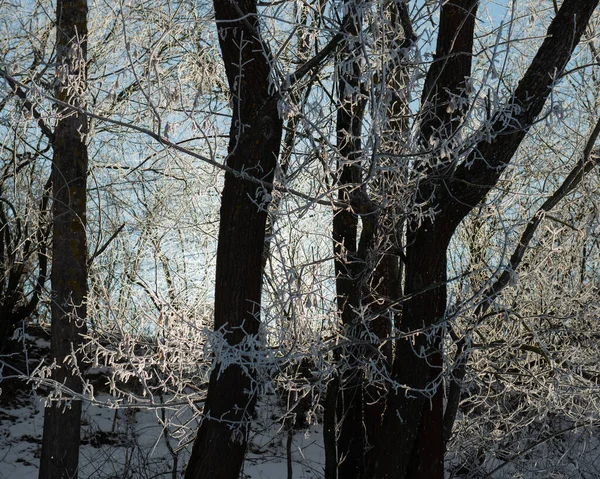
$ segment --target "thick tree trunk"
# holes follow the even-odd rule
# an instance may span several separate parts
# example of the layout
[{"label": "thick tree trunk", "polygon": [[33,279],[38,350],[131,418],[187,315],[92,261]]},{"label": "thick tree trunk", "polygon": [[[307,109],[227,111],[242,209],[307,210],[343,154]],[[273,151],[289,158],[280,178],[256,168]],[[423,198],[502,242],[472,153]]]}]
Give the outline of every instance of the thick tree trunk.
[{"label": "thick tree trunk", "polygon": [[[362,356],[359,345],[353,344],[359,340],[364,325],[358,313],[363,287],[365,263],[363,259],[358,257],[356,244],[357,230],[357,215],[345,209],[336,211],[333,222],[334,249],[336,254],[336,281],[339,306],[347,343],[342,354],[343,361],[337,409],[337,415],[341,430],[337,447],[340,478],[360,477],[365,447],[365,434],[363,418],[363,373],[360,367]],[[362,123],[362,113],[356,110],[362,106],[353,98],[354,105],[346,105],[338,110],[338,145],[344,161],[349,162],[342,167],[340,196],[340,200],[348,203],[353,192],[359,183],[360,168],[357,163],[360,145],[360,131]]]},{"label": "thick tree trunk", "polygon": [[443,476],[443,458],[441,430],[439,435],[435,434],[438,422],[441,428],[441,411],[438,407],[436,395],[442,366],[439,361],[441,331],[437,325],[443,318],[446,302],[446,249],[449,238],[448,233],[437,229],[427,221],[423,226],[413,233],[408,234],[407,241],[409,245],[406,255],[404,301],[400,333],[407,336],[397,341],[392,373],[398,387],[392,387],[388,395],[388,404],[381,427],[376,456],[369,472],[365,477],[391,478],[402,477],[421,477],[434,478]]},{"label": "thick tree trunk", "polygon": [[[407,240],[404,301],[399,332],[407,336],[397,341],[392,376],[395,382],[390,392],[376,456],[365,478],[411,478],[415,477],[442,478],[444,457],[442,399],[439,393],[441,374],[441,330],[438,325],[444,320],[446,301],[446,251],[451,238],[461,221],[490,192],[511,160],[530,127],[540,113],[556,78],[565,68],[599,0],[565,0],[549,28],[547,36],[507,105],[493,117],[486,139],[479,142],[467,159],[458,164],[432,157],[424,166],[419,195],[420,201],[428,201],[437,214],[408,230]],[[445,30],[440,24],[440,35],[447,31],[443,36],[460,51],[446,51],[444,57],[437,56],[431,70],[439,70],[427,77],[423,102],[434,102],[426,110],[421,131],[426,148],[432,135],[453,133],[458,123],[452,115],[452,108],[436,108],[436,102],[447,104],[446,94],[456,87],[459,94],[464,76],[456,76],[456,68],[445,70],[457,59],[469,52],[472,45],[469,35],[463,36],[456,28],[467,28],[472,20],[456,21],[457,16],[471,16],[475,6],[472,2],[461,0],[453,4],[448,3],[443,7],[440,23],[444,21],[444,10],[449,11]],[[443,62],[441,70],[435,66]]]},{"label": "thick tree trunk", "polygon": [[[64,108],[58,108],[59,117],[54,134],[54,154],[52,170],[53,192],[53,225],[51,281],[52,291],[52,314],[50,362],[57,363],[51,378],[66,390],[65,397],[82,392],[82,379],[76,368],[81,361],[81,355],[78,351],[82,343],[82,335],[86,330],[87,265],[86,222],[86,197],[88,158],[86,136],[88,128],[86,115]],[[57,4],[57,77],[58,84],[57,99],[81,108],[84,104],[83,95],[86,87],[87,29],[87,0],[59,0]],[[52,401],[45,411],[39,478],[44,479],[77,478],[80,437],[81,399],[74,399],[70,401]]]},{"label": "thick tree trunk", "polygon": [[[232,119],[227,163],[231,168],[267,182],[272,182],[281,141],[282,125],[277,108],[278,97],[271,87],[271,71],[268,48],[261,38],[254,0],[243,0],[233,3],[226,0],[215,0],[214,4],[220,44],[232,98]],[[222,198],[217,255],[214,328],[232,348],[239,348],[241,355],[251,360],[259,340],[262,269],[261,265],[264,246],[269,190],[231,173],[226,173]],[[196,438],[186,473],[186,479],[214,478],[235,479],[239,477],[246,450],[249,422],[254,411],[256,399],[255,373],[250,362],[223,364],[217,356],[210,378],[203,419]]]}]

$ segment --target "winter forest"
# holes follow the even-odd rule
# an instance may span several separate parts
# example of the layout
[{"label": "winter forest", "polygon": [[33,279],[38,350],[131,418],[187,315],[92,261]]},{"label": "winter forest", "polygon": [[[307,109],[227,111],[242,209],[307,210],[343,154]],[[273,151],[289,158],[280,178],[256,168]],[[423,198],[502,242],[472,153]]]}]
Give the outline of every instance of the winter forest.
[{"label": "winter forest", "polygon": [[600,13],[597,0],[153,0],[0,0],[0,477],[54,479],[91,478],[292,479],[599,478],[600,472]]}]

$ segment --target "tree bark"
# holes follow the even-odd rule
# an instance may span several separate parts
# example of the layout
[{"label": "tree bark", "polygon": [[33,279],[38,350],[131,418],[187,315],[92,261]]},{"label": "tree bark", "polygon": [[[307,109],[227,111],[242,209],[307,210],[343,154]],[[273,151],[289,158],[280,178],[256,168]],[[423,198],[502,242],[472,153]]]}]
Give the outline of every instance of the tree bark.
[{"label": "tree bark", "polygon": [[[78,370],[82,357],[79,351],[86,330],[87,262],[86,219],[87,171],[88,166],[87,139],[88,125],[86,115],[66,108],[58,108],[59,117],[54,134],[54,152],[52,168],[53,203],[52,258],[51,277],[52,295],[52,312],[50,361],[57,363],[51,378],[62,388],[66,390],[65,396],[69,398],[82,392],[82,380]],[[58,0],[57,5],[57,68],[56,77],[58,84],[56,95],[59,100],[80,108],[84,106],[84,94],[86,86],[87,36],[87,0]],[[45,411],[41,458],[39,479],[77,478],[80,439],[81,399],[70,399],[66,401],[52,401]]]},{"label": "tree bark", "polygon": [[479,0],[453,0],[442,4],[435,55],[426,77],[421,99],[420,131],[426,149],[432,148],[436,139],[448,141],[461,125],[468,104],[469,86],[472,62],[473,37]]},{"label": "tree bark", "polygon": [[[278,96],[271,84],[272,75],[268,47],[261,38],[254,0],[242,0],[238,2],[215,0],[214,4],[220,45],[232,99],[232,117],[227,165],[234,169],[270,183],[273,178],[281,141],[282,125],[277,108]],[[217,254],[214,328],[232,348],[237,348],[251,360],[259,340],[262,273],[261,262],[265,240],[265,228],[270,190],[227,172],[222,197]],[[186,479],[214,478],[238,479],[242,467],[247,444],[249,421],[254,411],[256,399],[255,373],[252,364],[224,364],[216,357],[209,384],[202,422],[197,435],[186,472]]]}]

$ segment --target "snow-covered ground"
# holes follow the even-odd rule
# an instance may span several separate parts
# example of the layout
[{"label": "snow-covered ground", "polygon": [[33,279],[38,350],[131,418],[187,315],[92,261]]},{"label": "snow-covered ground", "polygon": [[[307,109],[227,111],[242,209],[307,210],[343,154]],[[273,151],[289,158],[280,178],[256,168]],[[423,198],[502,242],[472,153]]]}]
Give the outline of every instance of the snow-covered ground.
[{"label": "snow-covered ground", "polygon": [[[191,443],[198,425],[196,412],[192,406],[184,402],[165,407],[127,406],[121,397],[119,409],[113,407],[117,399],[106,393],[98,393],[92,401],[84,401],[82,418],[79,479],[123,479],[182,478],[191,450]],[[16,352],[0,357],[0,479],[37,479],[43,428],[44,400],[22,382],[19,387],[30,391],[19,391],[3,380],[13,375],[29,376],[48,353],[50,343],[41,330],[34,335],[16,335],[19,342]],[[243,472],[245,479],[278,479],[288,477],[288,433],[282,426],[280,419],[282,411],[275,396],[271,394],[260,399],[249,443],[247,458]],[[305,430],[293,431],[290,449],[294,479],[310,479],[323,477],[324,455],[321,425],[312,425]],[[154,397],[155,404],[169,403],[173,397]],[[103,372],[88,370],[87,374]]]},{"label": "snow-covered ground", "polygon": [[[192,444],[180,448],[180,438],[196,430],[197,422],[191,415],[191,408],[172,410],[130,408],[112,409],[95,404],[85,403],[82,421],[80,459],[80,479],[118,479],[182,478]],[[474,471],[492,472],[491,477],[503,479],[514,478],[593,479],[600,478],[600,438],[590,430],[580,430],[563,436],[557,436],[556,441],[541,442],[534,448],[523,447],[524,454],[512,464],[488,454],[481,468],[452,467],[454,453],[449,455],[447,477],[475,478],[488,477]],[[0,479],[37,479],[43,424],[43,399],[23,396],[18,403],[0,407]],[[278,421],[268,419],[278,415],[276,400],[268,397],[260,403],[257,422],[252,433],[243,473],[243,479],[287,479],[287,433]],[[293,431],[291,453],[294,479],[314,479],[323,477],[324,455],[321,425],[311,425],[306,430]],[[97,396],[96,401],[108,403],[111,396],[103,394]]]},{"label": "snow-covered ground", "polygon": [[[80,479],[181,477],[189,456],[190,445],[186,448],[178,449],[177,427],[187,422],[191,418],[184,415],[176,416],[171,412],[164,411],[169,433],[164,435],[162,410],[158,409],[111,409],[88,403],[84,407],[82,422],[80,460]],[[36,478],[38,472],[43,422],[43,400],[22,398],[19,405],[0,407],[0,478],[13,479],[25,479]],[[287,432],[283,431],[275,423],[258,433],[253,434],[243,473],[247,479],[277,479],[287,477],[287,457],[286,452]],[[307,430],[294,432],[292,446],[293,478],[298,479],[309,479],[322,477],[324,460],[321,426],[311,426]],[[108,402],[109,396],[100,394],[96,399],[100,402]],[[194,421],[186,427],[196,428]]]},{"label": "snow-covered ground", "polygon": [[[482,409],[483,415],[473,415],[467,419],[461,412],[455,428],[456,435],[446,457],[446,478],[474,479],[484,477],[499,479],[596,479],[600,478],[600,426],[595,416],[585,423],[575,423],[562,416],[543,409],[535,416],[521,418],[521,430],[502,425],[502,414],[494,419],[485,415],[487,410]],[[121,401],[120,409],[108,407],[117,400],[106,393],[98,393],[92,402],[86,401],[83,408],[79,479],[122,479],[181,478],[189,457],[193,435],[197,428],[197,413],[192,406],[184,402],[160,408],[161,398],[155,398],[156,407],[128,406]],[[283,411],[279,398],[272,392],[261,398],[253,425],[242,479],[288,479],[288,452],[291,459],[293,479],[314,479],[323,477],[325,461],[321,425],[314,424],[291,433],[291,446],[288,442],[289,436],[280,419]],[[38,474],[43,424],[43,399],[31,392],[15,392],[0,381],[0,479],[36,479]],[[32,337],[27,346],[27,362],[35,366],[47,351],[49,345],[46,340]],[[0,361],[0,378],[17,370]],[[19,366],[24,375],[32,373],[22,362]],[[168,403],[175,398],[166,396],[161,399]]]}]

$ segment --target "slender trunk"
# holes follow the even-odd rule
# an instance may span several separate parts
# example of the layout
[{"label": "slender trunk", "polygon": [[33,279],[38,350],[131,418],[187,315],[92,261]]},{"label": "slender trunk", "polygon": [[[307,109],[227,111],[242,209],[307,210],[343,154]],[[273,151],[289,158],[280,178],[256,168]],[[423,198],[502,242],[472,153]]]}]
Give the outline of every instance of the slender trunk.
[{"label": "slender trunk", "polygon": [[338,466],[337,455],[337,432],[336,409],[337,400],[339,392],[339,377],[335,376],[328,383],[326,392],[324,408],[323,423],[324,448],[325,452],[325,479],[337,479],[338,476],[337,471]]},{"label": "slender trunk", "polygon": [[[390,336],[392,331],[393,313],[397,308],[392,304],[398,299],[401,277],[401,271],[397,255],[383,252],[374,273],[372,289],[377,296],[371,301],[374,305],[372,309],[375,316],[369,325],[369,331],[375,334],[380,344],[376,344],[378,357],[376,363],[379,370],[389,373],[393,359],[392,343]],[[364,394],[364,421],[366,433],[366,459],[365,470],[375,452],[376,443],[380,433],[381,424],[385,409],[388,390],[383,384],[366,383]]]},{"label": "slender trunk", "polygon": [[[360,337],[363,326],[362,319],[358,313],[363,288],[365,263],[358,253],[358,215],[349,208],[339,208],[334,212],[333,229],[337,295],[346,344],[343,350],[336,411],[339,434],[336,446],[338,475],[341,479],[359,478],[363,470],[366,436],[363,419],[363,372],[360,366],[362,356],[361,347],[355,344]],[[338,170],[339,200],[346,204],[352,204],[361,180],[361,147],[362,119],[365,101],[361,90],[360,43],[355,36],[360,29],[361,13],[356,2],[348,2],[351,22],[344,45],[336,57],[339,79],[338,84],[339,104],[337,114],[337,146],[339,151]],[[329,465],[325,468],[331,470],[333,466]],[[333,455],[325,454],[331,460]]]},{"label": "slender trunk", "polygon": [[[256,1],[248,0],[232,3],[226,0],[215,0],[214,4],[220,45],[232,99],[232,117],[227,165],[236,170],[268,182],[272,181],[281,142],[282,126],[277,109],[278,95],[270,89],[271,70],[268,48],[261,38],[256,13]],[[258,353],[262,276],[262,258],[265,241],[265,229],[270,191],[237,175],[226,173],[222,196],[216,270],[214,328],[232,348],[240,348],[240,355],[251,359]],[[239,477],[246,451],[249,423],[256,404],[255,370],[249,362],[222,364],[217,356],[210,378],[203,419],[198,432],[186,472],[186,479],[214,478],[235,479]]]},{"label": "slender trunk", "polygon": [[[52,170],[53,192],[53,226],[51,283],[53,292],[50,361],[57,363],[51,377],[69,397],[82,392],[82,379],[76,368],[81,362],[80,348],[86,327],[87,265],[86,221],[86,198],[88,158],[86,136],[88,130],[87,119],[84,114],[71,111],[67,108],[60,108],[58,112],[59,118],[55,130],[54,153]],[[84,103],[83,97],[86,85],[87,31],[87,0],[59,0],[57,4],[57,99],[81,108]],[[73,399],[68,401],[52,401],[45,411],[39,478],[44,479],[77,478],[80,439],[81,399]]]},{"label": "slender trunk", "polygon": [[[393,199],[396,195],[401,196],[406,170],[398,164],[397,159],[382,157],[378,160],[380,169],[371,186],[372,195],[376,198],[386,198],[379,207],[376,233],[369,254],[375,266],[370,275],[368,287],[369,295],[369,320],[368,328],[371,339],[378,338],[368,360],[373,365],[374,352],[377,356],[375,366],[384,378],[389,376],[393,359],[392,327],[400,313],[403,268],[400,262],[401,238],[404,224],[402,208]],[[388,62],[381,69],[378,75],[384,83],[384,88],[375,90],[380,94],[379,101],[387,102],[387,113],[378,150],[384,154],[396,155],[403,149],[409,128],[409,114],[407,90],[410,77],[406,54],[416,39],[409,16],[407,3],[389,2],[386,7],[390,20],[388,30],[382,34],[382,51],[389,52]],[[378,444],[389,388],[387,381],[369,381],[364,387],[364,422],[366,433],[366,456],[363,475],[372,469],[373,460],[377,457]],[[382,96],[390,94],[389,99]]]},{"label": "slender trunk", "polygon": [[[367,95],[362,84],[361,11],[358,1],[350,12],[351,23],[344,47],[338,54],[340,104],[337,115],[338,148],[342,156],[339,199],[353,208],[339,208],[335,215],[333,233],[335,245],[338,306],[341,314],[346,344],[343,351],[344,362],[341,369],[337,410],[339,433],[337,448],[338,473],[340,478],[356,478],[364,475],[375,452],[386,401],[387,389],[382,383],[367,383],[365,373],[366,367],[390,371],[392,359],[392,344],[389,339],[395,306],[401,287],[399,283],[401,275],[395,240],[398,224],[394,206],[389,210],[372,202],[366,189],[362,184],[362,117]],[[406,73],[402,59],[394,58],[383,76],[395,93],[389,105],[389,120],[380,151],[387,151],[391,143],[396,147],[406,128],[406,99],[399,93],[405,85]],[[398,20],[390,36],[396,41],[400,30],[405,39],[404,48],[415,39],[407,17],[402,21]],[[386,172],[381,177],[374,180],[372,192],[380,189],[379,199],[389,195],[390,179]],[[358,216],[363,224],[358,238]],[[400,12],[390,5],[392,15]]]}]

